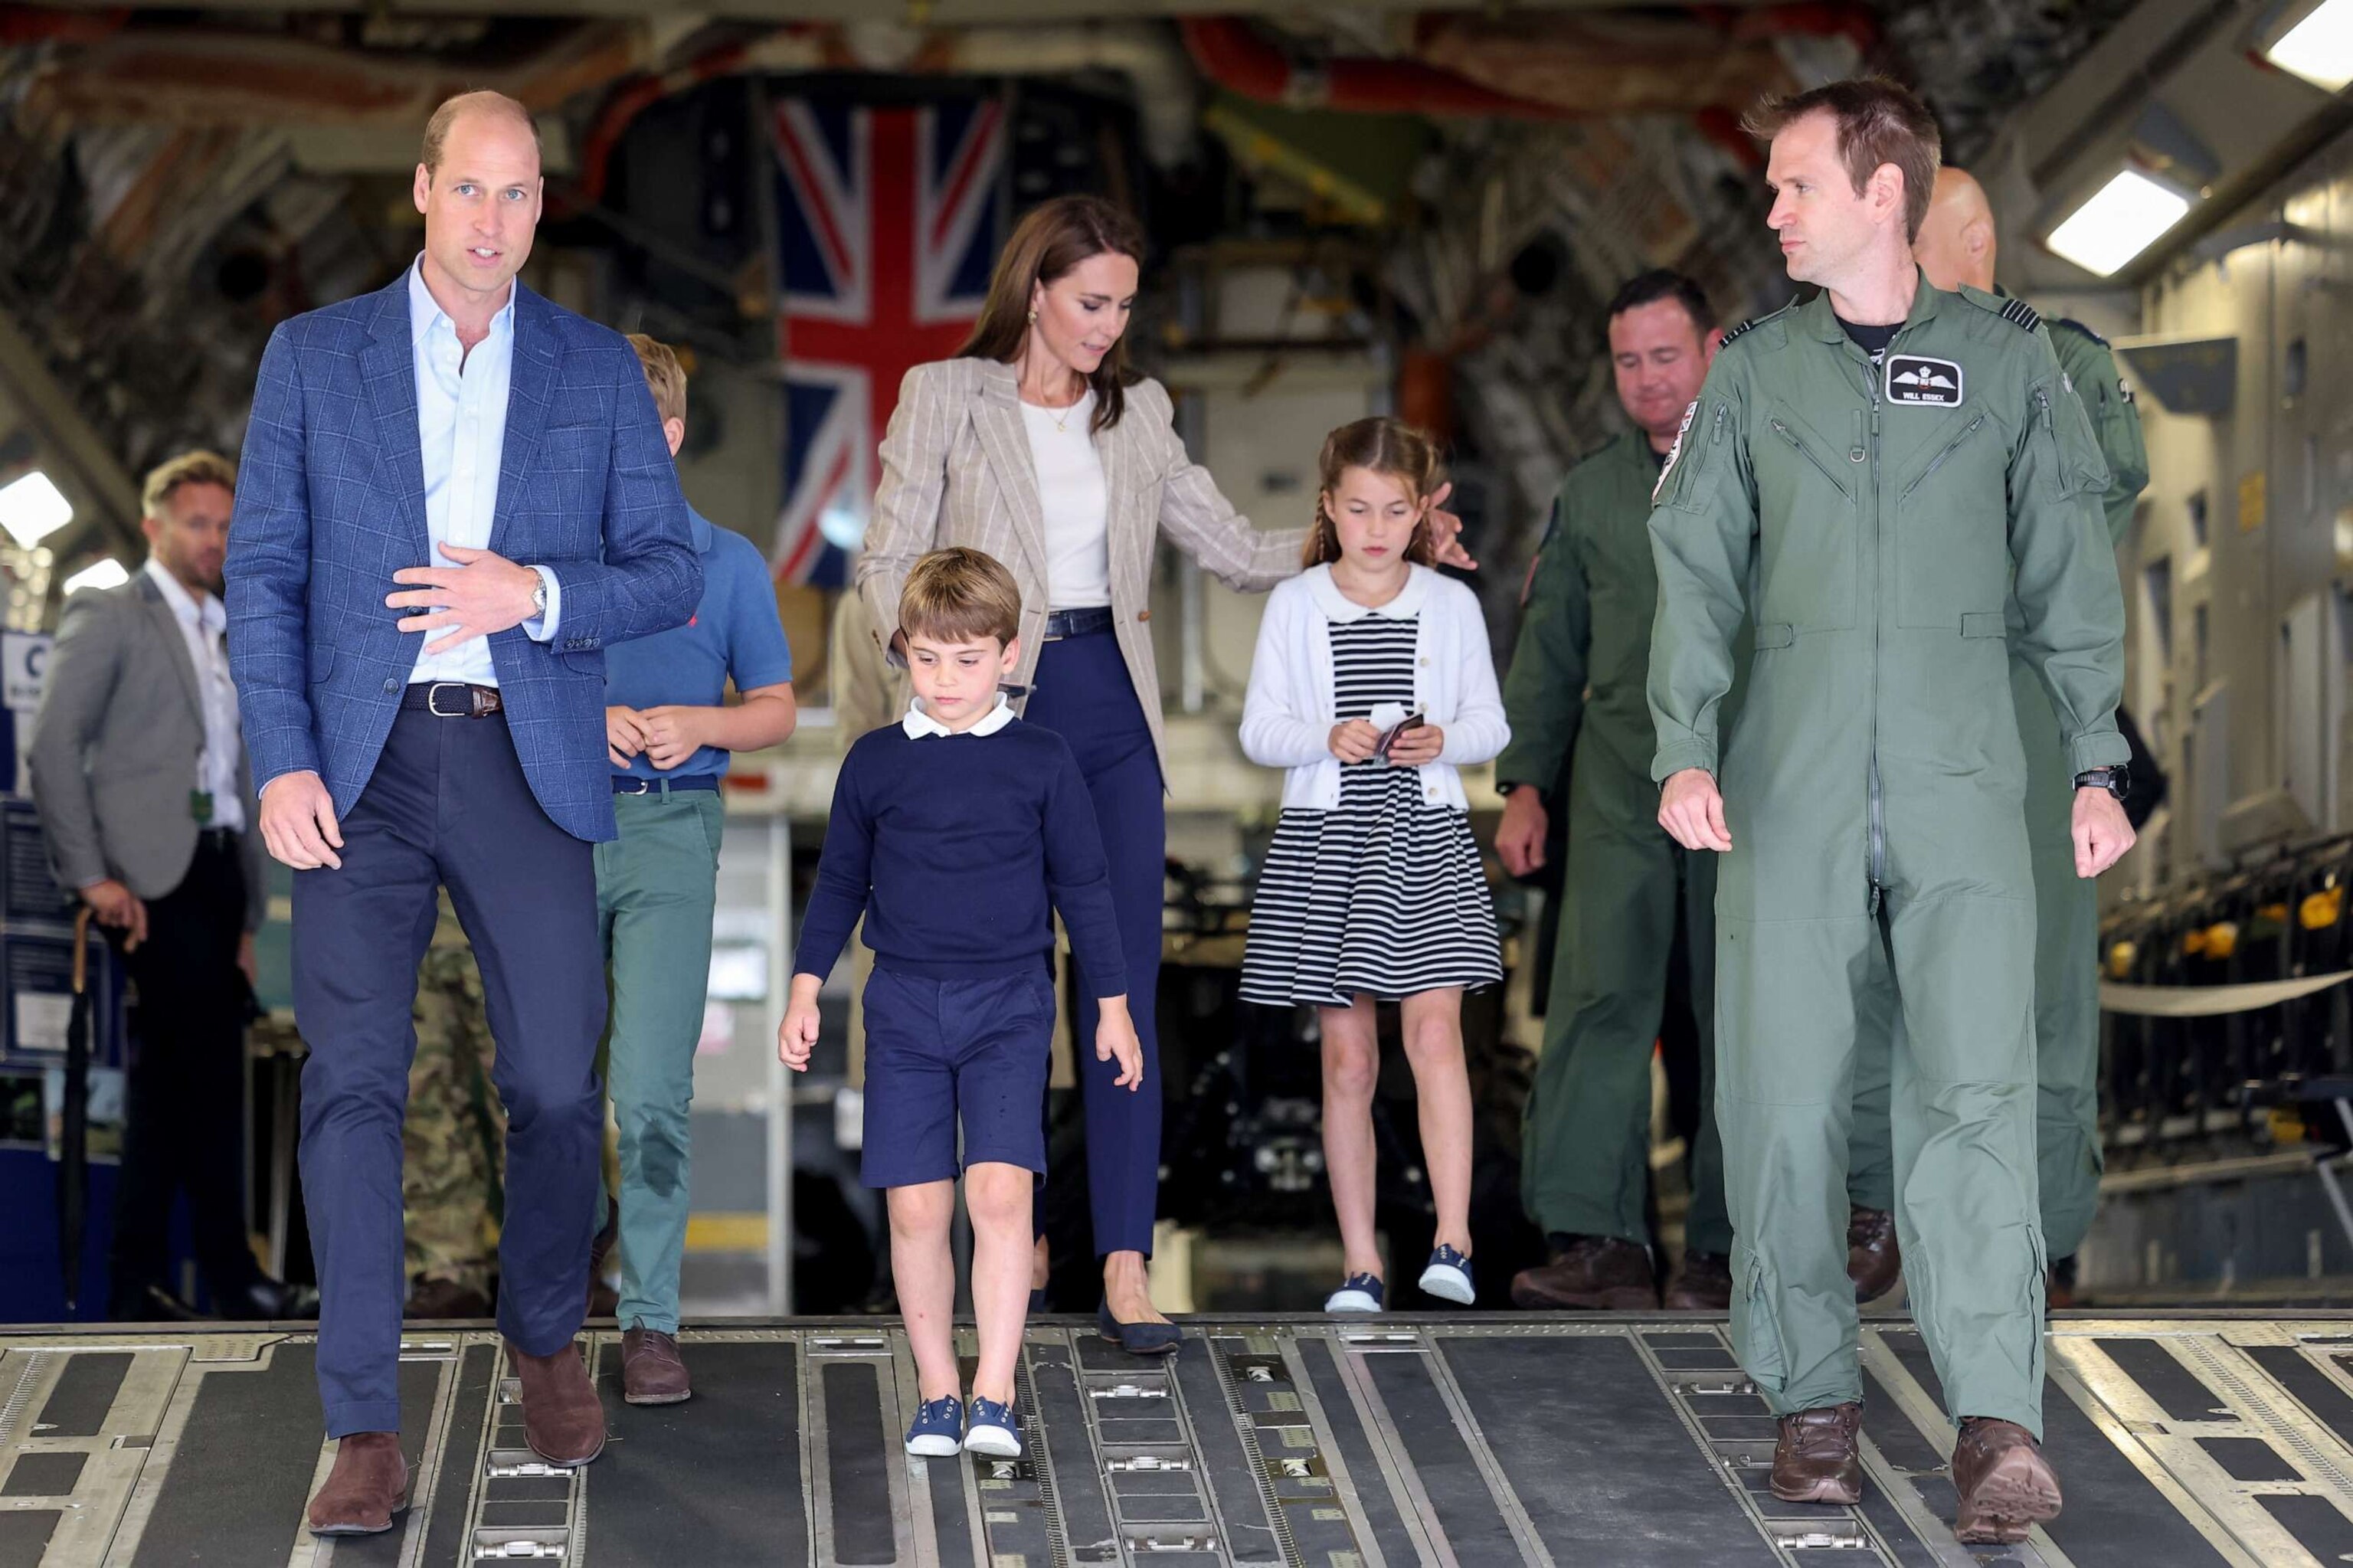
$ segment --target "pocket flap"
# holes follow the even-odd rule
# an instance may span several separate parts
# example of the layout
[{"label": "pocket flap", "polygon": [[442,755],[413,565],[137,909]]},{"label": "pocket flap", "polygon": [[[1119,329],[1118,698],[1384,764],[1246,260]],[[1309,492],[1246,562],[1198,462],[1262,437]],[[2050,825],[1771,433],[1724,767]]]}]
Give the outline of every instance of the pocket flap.
[{"label": "pocket flap", "polygon": [[1754,645],[1759,651],[1788,648],[1793,646],[1795,639],[1794,625],[1788,623],[1761,623],[1757,627]]},{"label": "pocket flap", "polygon": [[2008,634],[2004,614],[1998,612],[1974,612],[1962,614],[1960,634],[1964,639],[2003,638]]}]

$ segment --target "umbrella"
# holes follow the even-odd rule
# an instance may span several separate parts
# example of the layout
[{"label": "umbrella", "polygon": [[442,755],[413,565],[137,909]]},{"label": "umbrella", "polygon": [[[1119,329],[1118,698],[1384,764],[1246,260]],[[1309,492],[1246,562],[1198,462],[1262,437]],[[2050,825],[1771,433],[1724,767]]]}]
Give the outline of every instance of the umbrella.
[{"label": "umbrella", "polygon": [[73,1000],[68,1033],[61,1113],[60,1150],[58,1178],[59,1247],[67,1314],[72,1317],[78,1303],[88,1202],[88,1154],[89,1068],[91,1010],[88,969],[89,929],[92,912],[85,906],[75,920],[72,978]]}]

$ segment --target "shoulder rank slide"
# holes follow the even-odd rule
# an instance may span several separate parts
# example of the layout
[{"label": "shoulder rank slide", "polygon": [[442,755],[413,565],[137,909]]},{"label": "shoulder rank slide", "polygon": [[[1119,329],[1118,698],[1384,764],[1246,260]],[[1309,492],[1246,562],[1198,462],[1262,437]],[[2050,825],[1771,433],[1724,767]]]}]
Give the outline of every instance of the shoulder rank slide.
[{"label": "shoulder rank slide", "polygon": [[2003,318],[2031,334],[2042,324],[2042,317],[2021,299],[2013,297],[2003,300],[1998,313]]},{"label": "shoulder rank slide", "polygon": [[1719,348],[1728,345],[1746,334],[1784,313],[1799,302],[1794,297],[1788,303],[1778,309],[1747,319],[1725,333],[1720,342]]},{"label": "shoulder rank slide", "polygon": [[2063,328],[2077,334],[2104,348],[2111,346],[2107,340],[2088,326],[2071,318],[2051,318],[2047,323],[2054,332]]}]

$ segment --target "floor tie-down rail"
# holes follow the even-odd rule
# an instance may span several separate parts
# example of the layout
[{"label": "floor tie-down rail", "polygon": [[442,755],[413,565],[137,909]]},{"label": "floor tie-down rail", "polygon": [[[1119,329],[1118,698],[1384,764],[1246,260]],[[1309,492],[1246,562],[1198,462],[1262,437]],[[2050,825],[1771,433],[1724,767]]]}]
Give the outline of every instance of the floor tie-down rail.
[{"label": "floor tie-down rail", "polygon": [[1466,1314],[1336,1322],[1324,1318],[1192,1319],[1177,1356],[1133,1359],[1068,1319],[1031,1326],[1018,1380],[1031,1445],[1025,1459],[908,1460],[898,1441],[918,1399],[904,1332],[890,1319],[691,1329],[681,1338],[699,1392],[689,1404],[638,1409],[619,1401],[616,1335],[587,1334],[612,1438],[593,1467],[558,1472],[529,1454],[498,1336],[480,1328],[411,1332],[400,1369],[414,1506],[388,1535],[321,1543],[301,1530],[303,1504],[330,1455],[320,1440],[310,1338],[301,1333],[32,1330],[0,1335],[0,1568],[452,1568],[497,1563],[732,1568],[789,1563],[861,1568],[1057,1568],[1163,1560],[1275,1565],[1516,1564],[1902,1568],[1992,1563],[2098,1568],[2344,1563],[2353,1555],[2353,1317],[2069,1319],[2053,1324],[2045,1400],[2047,1444],[2068,1499],[2061,1519],[2021,1548],[1968,1552],[1950,1539],[1949,1431],[1925,1346],[1901,1320],[1874,1320],[1864,1343],[1866,1498],[1857,1510],[1778,1504],[1765,1488],[1773,1425],[1711,1319]]}]

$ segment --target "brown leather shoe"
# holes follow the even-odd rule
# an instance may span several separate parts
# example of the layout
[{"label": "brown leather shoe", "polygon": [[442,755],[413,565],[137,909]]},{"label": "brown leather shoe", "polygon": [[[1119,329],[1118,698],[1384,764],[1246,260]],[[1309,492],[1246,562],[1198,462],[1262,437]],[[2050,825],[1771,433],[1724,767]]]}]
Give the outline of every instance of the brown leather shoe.
[{"label": "brown leather shoe", "polygon": [[505,1350],[520,1381],[526,1440],[530,1449],[552,1465],[567,1467],[584,1465],[596,1457],[606,1443],[606,1427],[603,1409],[576,1348],[569,1343],[551,1356],[531,1356],[508,1340]]},{"label": "brown leather shoe", "polygon": [[309,1504],[307,1519],[309,1531],[318,1536],[364,1535],[385,1532],[408,1506],[408,1469],[396,1432],[350,1434],[340,1440],[331,1472]]},{"label": "brown leather shoe", "polygon": [[1849,1403],[1782,1415],[1769,1478],[1772,1495],[1783,1501],[1854,1506],[1860,1502],[1862,1478],[1857,1441],[1862,1415],[1860,1404]]},{"label": "brown leather shoe", "polygon": [[1664,1294],[1663,1308],[1670,1311],[1728,1312],[1731,1304],[1732,1282],[1728,1258],[1723,1255],[1686,1251]]},{"label": "brown leather shoe", "polygon": [[410,1294],[404,1316],[416,1319],[480,1319],[491,1317],[492,1307],[485,1293],[448,1278],[428,1277],[418,1281]]},{"label": "brown leather shoe", "polygon": [[1848,1274],[1854,1286],[1858,1304],[1872,1302],[1890,1292],[1901,1277],[1902,1261],[1894,1217],[1889,1211],[1855,1206],[1850,1212]]},{"label": "brown leather shoe", "polygon": [[628,1404],[641,1405],[670,1404],[687,1401],[692,1395],[689,1376],[675,1338],[669,1334],[638,1327],[624,1330],[622,1340],[624,1397]]},{"label": "brown leather shoe", "polygon": [[1962,1422],[1951,1458],[1951,1476],[1959,1499],[1954,1530],[1963,1544],[2011,1543],[2026,1541],[2032,1526],[2056,1517],[2063,1504],[2059,1483],[2035,1439],[2019,1425],[1995,1418],[1968,1417]]},{"label": "brown leather shoe", "polygon": [[1647,1247],[1619,1238],[1588,1235],[1578,1237],[1547,1264],[1519,1272],[1512,1282],[1511,1296],[1515,1305],[1529,1308],[1567,1308],[1594,1310],[1649,1310],[1660,1305]]}]

